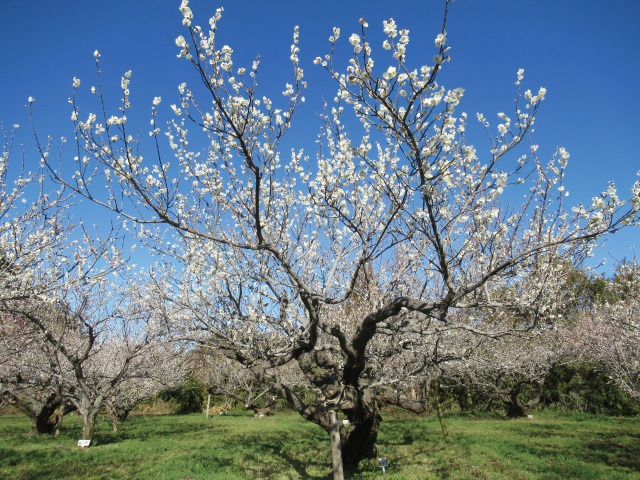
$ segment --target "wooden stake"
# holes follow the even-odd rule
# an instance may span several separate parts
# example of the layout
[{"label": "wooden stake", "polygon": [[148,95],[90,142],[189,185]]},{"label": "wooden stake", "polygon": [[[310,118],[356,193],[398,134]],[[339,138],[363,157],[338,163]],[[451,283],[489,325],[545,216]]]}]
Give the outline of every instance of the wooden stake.
[{"label": "wooden stake", "polygon": [[343,466],[341,453],[340,436],[340,426],[336,412],[330,409],[329,413],[331,425],[331,429],[330,434],[332,454],[333,466],[333,475],[334,480],[344,480]]},{"label": "wooden stake", "polygon": [[446,428],[446,423],[442,406],[440,402],[439,397],[440,384],[439,379],[435,386],[434,391],[434,401],[436,408],[437,413],[445,443],[450,443],[450,439],[447,427]]}]

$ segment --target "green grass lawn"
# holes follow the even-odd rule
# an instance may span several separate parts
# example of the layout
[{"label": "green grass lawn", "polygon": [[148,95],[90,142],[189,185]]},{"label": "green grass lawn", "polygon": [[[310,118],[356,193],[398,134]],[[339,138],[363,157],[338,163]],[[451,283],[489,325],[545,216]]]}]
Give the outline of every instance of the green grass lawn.
[{"label": "green grass lawn", "polygon": [[[242,415],[213,417],[208,420],[201,415],[177,416],[135,416],[121,424],[119,433],[113,434],[106,419],[99,419],[94,446],[84,450],[75,446],[81,431],[78,416],[66,416],[61,435],[56,438],[27,436],[28,420],[25,416],[0,416],[0,479],[57,479],[165,479],[186,480],[221,479],[330,479],[331,460],[328,437],[323,430],[293,414],[279,414],[273,417],[260,419]],[[640,479],[640,418],[615,418],[599,416],[564,416],[544,412],[531,420],[472,419],[459,417],[447,418],[452,444],[443,443],[437,419],[403,415],[385,415],[379,441],[380,454],[388,458],[390,466],[384,479]],[[364,464],[355,479],[383,478],[382,472],[375,463]]]}]

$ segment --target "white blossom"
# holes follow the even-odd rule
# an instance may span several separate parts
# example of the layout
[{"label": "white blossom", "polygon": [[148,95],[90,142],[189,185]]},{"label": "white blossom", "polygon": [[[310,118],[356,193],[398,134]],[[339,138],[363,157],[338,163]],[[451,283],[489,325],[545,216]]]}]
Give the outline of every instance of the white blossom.
[{"label": "white blossom", "polygon": [[190,1],[186,0],[182,0],[180,7],[180,11],[183,15],[183,19],[182,23],[187,26],[191,26],[191,23],[193,16],[192,12],[188,5]]}]

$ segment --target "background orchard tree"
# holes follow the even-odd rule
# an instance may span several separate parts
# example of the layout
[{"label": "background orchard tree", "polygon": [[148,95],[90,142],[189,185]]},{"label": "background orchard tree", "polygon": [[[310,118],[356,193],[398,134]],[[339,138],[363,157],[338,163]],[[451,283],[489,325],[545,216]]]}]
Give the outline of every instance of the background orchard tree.
[{"label": "background orchard tree", "polygon": [[23,318],[4,314],[0,327],[0,395],[4,403],[11,405],[31,418],[31,434],[50,434],[57,433],[64,414],[71,410],[66,398],[61,363],[56,350],[46,341],[40,331]]},{"label": "background orchard tree", "polygon": [[150,345],[145,345],[142,352],[129,367],[129,370],[122,380],[116,383],[105,398],[104,404],[112,422],[114,432],[118,431],[118,423],[127,419],[132,410],[141,402],[164,390],[169,390],[177,388],[184,382],[188,372],[182,352],[172,343],[164,340],[160,334],[146,331],[157,338],[150,338]]},{"label": "background orchard tree", "polygon": [[[276,399],[271,391],[272,383],[260,383],[252,372],[237,362],[222,355],[216,350],[204,347],[189,353],[187,362],[192,366],[193,375],[204,384],[209,394],[225,398],[223,409],[220,413],[229,411],[233,404],[239,404],[244,408],[253,411],[257,417],[270,416]],[[279,368],[277,375],[286,378],[286,383],[302,389],[311,387],[294,365],[288,364]]]},{"label": "background orchard tree", "polygon": [[38,302],[4,302],[3,309],[11,315],[20,318],[39,335],[37,346],[54,354],[57,370],[47,370],[61,382],[63,397],[76,408],[83,421],[83,439],[92,439],[96,418],[110,396],[114,407],[121,406],[116,403],[117,395],[122,395],[126,387],[125,383],[144,378],[152,379],[157,369],[155,362],[169,359],[160,355],[163,350],[157,346],[164,341],[162,335],[164,322],[152,316],[144,297],[140,295],[139,284],[132,278],[119,276],[127,273],[126,266],[112,242],[100,243],[101,249],[95,249],[95,242],[87,241],[83,256],[76,250],[76,259],[83,259],[77,271],[82,277],[73,281],[69,281],[49,293],[49,297]]},{"label": "background orchard tree", "polygon": [[41,331],[19,312],[26,308],[47,315],[54,308],[47,301],[59,287],[78,278],[80,260],[73,255],[76,242],[72,235],[73,226],[65,212],[71,201],[65,190],[50,183],[41,168],[27,171],[25,158],[16,158],[14,151],[14,139],[19,126],[15,125],[8,131],[3,124],[2,154],[0,158],[0,334],[0,379],[3,399],[31,417],[33,433],[54,433],[67,407],[63,380],[64,370],[55,348],[47,344]]},{"label": "background orchard tree", "polygon": [[[450,57],[446,33],[448,0],[441,30],[436,36],[434,61],[415,66],[407,62],[409,34],[390,19],[382,24],[386,39],[374,61],[365,18],[348,40],[351,57],[344,71],[334,53],[342,49],[339,28],[331,32],[329,53],[314,60],[333,80],[338,94],[325,107],[315,155],[285,147],[284,140],[304,99],[305,79],[299,63],[299,33],[296,27],[290,53],[293,76],[283,89],[284,100],[270,99],[258,90],[259,60],[247,67],[234,64],[233,48],[218,39],[222,8],[209,20],[209,32],[193,24],[193,15],[186,0],[180,6],[187,35],[175,39],[180,54],[195,70],[200,86],[179,85],[180,100],[171,106],[175,117],[167,126],[168,152],[161,138],[160,97],[153,100],[149,151],[129,123],[131,71],[122,76],[120,109],[111,112],[102,89],[96,89],[98,113],[82,109],[74,96],[71,101],[77,151],[73,176],[66,176],[48,157],[47,164],[58,180],[81,195],[135,222],[136,235],[166,255],[166,270],[156,272],[156,282],[176,310],[172,318],[175,335],[210,345],[242,364],[292,405],[302,416],[330,431],[332,412],[341,411],[351,422],[341,439],[345,465],[353,469],[361,459],[375,457],[379,417],[376,400],[374,376],[371,351],[383,335],[424,337],[455,330],[495,337],[505,333],[490,322],[458,322],[460,310],[499,308],[528,313],[530,326],[546,321],[540,278],[554,275],[554,266],[589,251],[595,239],[638,220],[640,185],[636,183],[629,206],[620,200],[613,184],[590,204],[566,209],[563,181],[569,154],[562,148],[544,162],[529,134],[546,89],[525,90],[523,71],[518,71],[516,101],[511,114],[499,113],[495,128],[483,115],[476,116],[488,136],[487,149],[467,144],[468,115],[458,110],[464,90],[441,87],[436,78]],[[344,309],[369,265],[376,276],[378,293],[356,323],[344,324]],[[308,404],[274,370],[293,361],[319,394]],[[40,143],[43,158],[51,147]],[[526,291],[509,287],[530,283]],[[553,255],[554,263],[540,260]],[[100,53],[95,53],[98,73]]]},{"label": "background orchard tree", "polygon": [[526,282],[509,285],[505,291],[495,293],[500,297],[509,298],[514,294],[509,290],[517,291],[518,295],[537,299],[520,303],[526,309],[508,308],[476,309],[467,313],[476,317],[477,321],[485,322],[484,317],[489,317],[497,325],[501,324],[504,331],[514,330],[508,335],[498,338],[482,338],[466,357],[452,366],[448,373],[455,385],[456,376],[462,388],[468,388],[489,398],[493,398],[504,405],[508,418],[523,417],[541,401],[546,378],[553,368],[570,362],[577,357],[568,340],[575,336],[574,320],[588,300],[585,296],[586,287],[580,283],[581,271],[575,268],[585,260],[580,257],[573,258],[571,262],[558,263],[556,255],[539,254],[536,269]]},{"label": "background orchard tree", "polygon": [[453,366],[454,372],[459,372],[461,382],[464,387],[479,392],[502,403],[509,418],[523,417],[540,403],[547,375],[556,366],[569,361],[568,352],[562,345],[563,340],[557,330],[543,326],[527,332],[515,333],[499,341],[491,339],[483,342],[464,363]]},{"label": "background orchard tree", "polygon": [[615,383],[635,400],[640,402],[640,267],[636,261],[618,264],[615,275],[609,283],[605,298],[595,304],[591,310],[584,313],[579,317],[575,335],[572,339],[575,349],[587,359],[601,365]]},{"label": "background orchard tree", "polygon": [[[65,357],[73,369],[73,394],[69,397],[83,418],[83,439],[92,439],[96,418],[106,401],[111,410],[121,415],[132,408],[149,390],[140,391],[143,386],[159,390],[161,383],[159,376],[163,370],[175,364],[171,357],[176,354],[160,345],[165,341],[161,324],[149,311],[146,304],[142,302],[126,287],[106,281],[88,292],[83,292],[82,305],[72,311],[72,315],[63,319],[80,329],[79,338],[70,345],[67,337],[51,340]],[[170,382],[179,370],[163,380]]]},{"label": "background orchard tree", "polygon": [[[36,430],[49,430],[47,425],[38,426],[48,410],[56,410],[70,400],[83,416],[85,434],[90,435],[101,401],[93,403],[86,394],[89,390],[86,372],[88,362],[100,362],[95,354],[106,340],[98,338],[105,319],[101,317],[113,304],[113,292],[106,292],[115,284],[107,282],[107,276],[123,268],[125,261],[119,253],[117,231],[107,229],[105,239],[96,232],[90,232],[82,223],[76,224],[70,221],[67,211],[71,203],[63,187],[51,192],[42,171],[31,172],[17,171],[12,185],[7,179],[12,143],[6,141],[0,172],[1,191],[0,198],[3,221],[0,230],[0,248],[2,252],[0,306],[4,329],[14,334],[4,339],[3,347],[15,351],[22,346],[28,348],[2,365],[9,365],[16,376],[14,393],[26,394],[25,383],[29,386],[29,399],[21,396],[36,421]],[[52,411],[45,423],[54,428],[57,422]],[[102,336],[112,335],[111,326]]]}]

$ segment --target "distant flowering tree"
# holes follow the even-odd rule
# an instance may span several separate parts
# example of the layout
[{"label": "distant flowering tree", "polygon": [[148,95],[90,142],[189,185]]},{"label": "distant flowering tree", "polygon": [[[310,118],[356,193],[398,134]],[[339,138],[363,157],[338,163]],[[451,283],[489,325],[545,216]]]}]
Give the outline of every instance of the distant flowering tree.
[{"label": "distant flowering tree", "polygon": [[[476,309],[466,314],[490,316],[496,325],[502,324],[503,331],[511,328],[511,333],[500,338],[481,337],[465,358],[446,369],[449,384],[455,384],[457,380],[462,386],[504,404],[508,418],[524,417],[529,410],[538,405],[541,400],[546,378],[553,368],[574,361],[576,356],[570,340],[576,336],[574,317],[582,312],[579,308],[582,291],[573,283],[585,273],[575,269],[571,263],[556,264],[557,258],[543,255],[538,260],[538,275],[527,277],[527,282],[520,284],[515,283],[507,288],[539,296],[535,301],[530,300],[522,305],[533,306],[535,310],[516,311],[511,307],[504,308]],[[504,291],[497,294],[508,299],[513,293]]]},{"label": "distant flowering tree", "polygon": [[[112,422],[114,432],[118,432],[118,423],[125,420],[138,404],[163,390],[174,389],[184,383],[188,371],[185,367],[182,352],[156,332],[151,331],[147,328],[145,334],[156,335],[146,344],[138,340],[137,351],[130,345],[130,351],[138,354],[136,358],[130,361],[125,375],[110,388],[104,399],[104,405]],[[127,358],[121,355],[114,359],[120,361]]]},{"label": "distant flowering tree", "polygon": [[[410,33],[389,19],[384,22],[383,54],[375,62],[365,19],[348,39],[351,56],[344,72],[338,59],[341,31],[335,27],[330,38],[330,53],[315,59],[338,88],[333,102],[325,104],[315,155],[282,144],[303,101],[306,84],[299,59],[299,32],[296,26],[290,51],[293,77],[283,90],[283,102],[258,92],[259,59],[246,68],[235,64],[232,48],[218,40],[222,8],[210,19],[208,31],[195,24],[187,0],[180,7],[187,34],[176,39],[179,55],[195,69],[200,86],[179,85],[180,100],[171,106],[174,116],[166,130],[168,151],[161,140],[160,97],[152,102],[149,150],[129,122],[131,71],[122,76],[120,109],[112,113],[100,87],[94,88],[100,113],[82,111],[74,94],[71,101],[77,151],[73,176],[65,176],[47,156],[52,145],[40,143],[42,155],[59,182],[132,222],[131,231],[165,257],[165,268],[154,268],[153,281],[170,305],[171,328],[177,337],[207,344],[243,365],[260,382],[266,383],[305,418],[330,431],[337,411],[349,418],[349,427],[341,429],[341,453],[348,469],[375,455],[382,390],[429,367],[429,356],[420,355],[423,344],[453,332],[494,337],[504,335],[504,325],[492,323],[490,315],[458,315],[462,311],[510,310],[518,320],[512,327],[527,328],[548,320],[547,281],[564,262],[589,253],[595,239],[638,220],[640,183],[636,183],[628,205],[620,199],[613,184],[589,204],[566,209],[564,179],[569,153],[560,147],[548,161],[541,160],[530,134],[545,88],[533,92],[523,87],[523,70],[517,71],[517,98],[512,113],[499,113],[497,126],[479,113],[477,119],[489,138],[486,151],[467,143],[468,115],[458,109],[464,90],[446,88],[437,82],[438,73],[450,59],[446,30],[448,0],[432,62],[415,67],[406,60]],[[293,362],[317,392],[314,401],[300,397],[276,369]],[[367,275],[376,278],[368,297],[359,292]],[[413,360],[412,368],[399,369],[404,354]],[[359,293],[362,300],[356,308],[348,308]]]},{"label": "distant flowering tree", "polygon": [[31,418],[30,434],[56,434],[64,414],[68,409],[60,365],[56,350],[42,340],[40,333],[23,318],[4,314],[0,326],[0,399],[5,403],[11,405]]},{"label": "distant flowering tree", "polygon": [[70,199],[64,189],[51,189],[41,168],[27,171],[25,159],[16,159],[13,151],[15,135],[20,126],[16,124],[10,130],[2,126],[2,146],[0,163],[0,395],[5,402],[13,405],[32,418],[31,433],[54,433],[66,408],[61,373],[56,350],[41,341],[43,336],[25,317],[15,310],[15,306],[48,309],[44,298],[50,298],[58,287],[73,280],[80,268],[81,258],[73,258],[74,242],[69,236],[74,225],[67,221],[64,210]]},{"label": "distant flowering tree", "polygon": [[[253,373],[234,360],[218,353],[216,349],[205,349],[201,348],[187,355],[187,363],[192,366],[193,376],[203,383],[209,394],[224,397],[225,403],[223,408],[226,413],[234,402],[254,412],[256,416],[261,417],[271,415],[275,399],[271,389],[271,382],[262,383],[258,381]],[[281,377],[285,377],[288,385],[295,385],[308,388],[303,376],[295,368],[294,364],[290,363],[279,368],[277,374]]]},{"label": "distant flowering tree", "polygon": [[460,380],[465,387],[479,392],[502,403],[509,418],[523,417],[533,408],[540,403],[546,378],[554,367],[570,360],[569,351],[563,343],[563,337],[556,329],[543,326],[530,331],[515,333],[501,340],[488,339],[481,343],[465,361],[454,364],[449,375]]},{"label": "distant flowering tree", "polygon": [[[66,289],[60,288],[52,292],[53,298],[45,303],[35,304],[31,302],[7,303],[2,307],[15,316],[21,316],[35,333],[34,340],[36,345],[53,352],[57,361],[43,372],[38,371],[43,365],[32,364],[20,371],[23,378],[36,378],[45,374],[55,375],[61,386],[63,398],[75,407],[83,421],[82,439],[92,439],[97,416],[107,402],[112,411],[122,410],[133,408],[144,383],[139,384],[137,389],[131,391],[131,384],[144,379],[156,386],[156,391],[162,388],[154,376],[163,370],[163,363],[171,360],[172,355],[163,348],[163,321],[156,321],[146,303],[141,301],[136,293],[137,287],[125,285],[107,279],[107,275],[98,275],[82,281],[68,284]],[[43,388],[47,386],[41,382],[34,386]],[[128,392],[127,399],[121,398]],[[150,395],[155,392],[147,390]]]},{"label": "distant flowering tree", "polygon": [[592,310],[583,313],[579,319],[575,335],[572,339],[575,349],[587,359],[602,365],[605,371],[617,385],[634,399],[640,403],[640,267],[637,262],[619,264],[615,277],[611,281],[605,302],[597,303]]},{"label": "distant flowering tree", "polygon": [[[52,189],[41,168],[31,172],[10,164],[15,127],[9,133],[5,132],[2,157],[0,161],[0,312],[0,385],[2,398],[32,417],[32,432],[53,433],[71,403],[83,417],[83,434],[90,439],[95,419],[108,394],[125,379],[143,375],[139,367],[146,361],[148,371],[151,360],[147,353],[163,339],[152,320],[143,288],[129,276],[131,270],[121,252],[117,228],[92,230],[81,223],[73,224],[68,210],[73,203],[65,188]],[[163,360],[156,354],[154,362]]]}]

